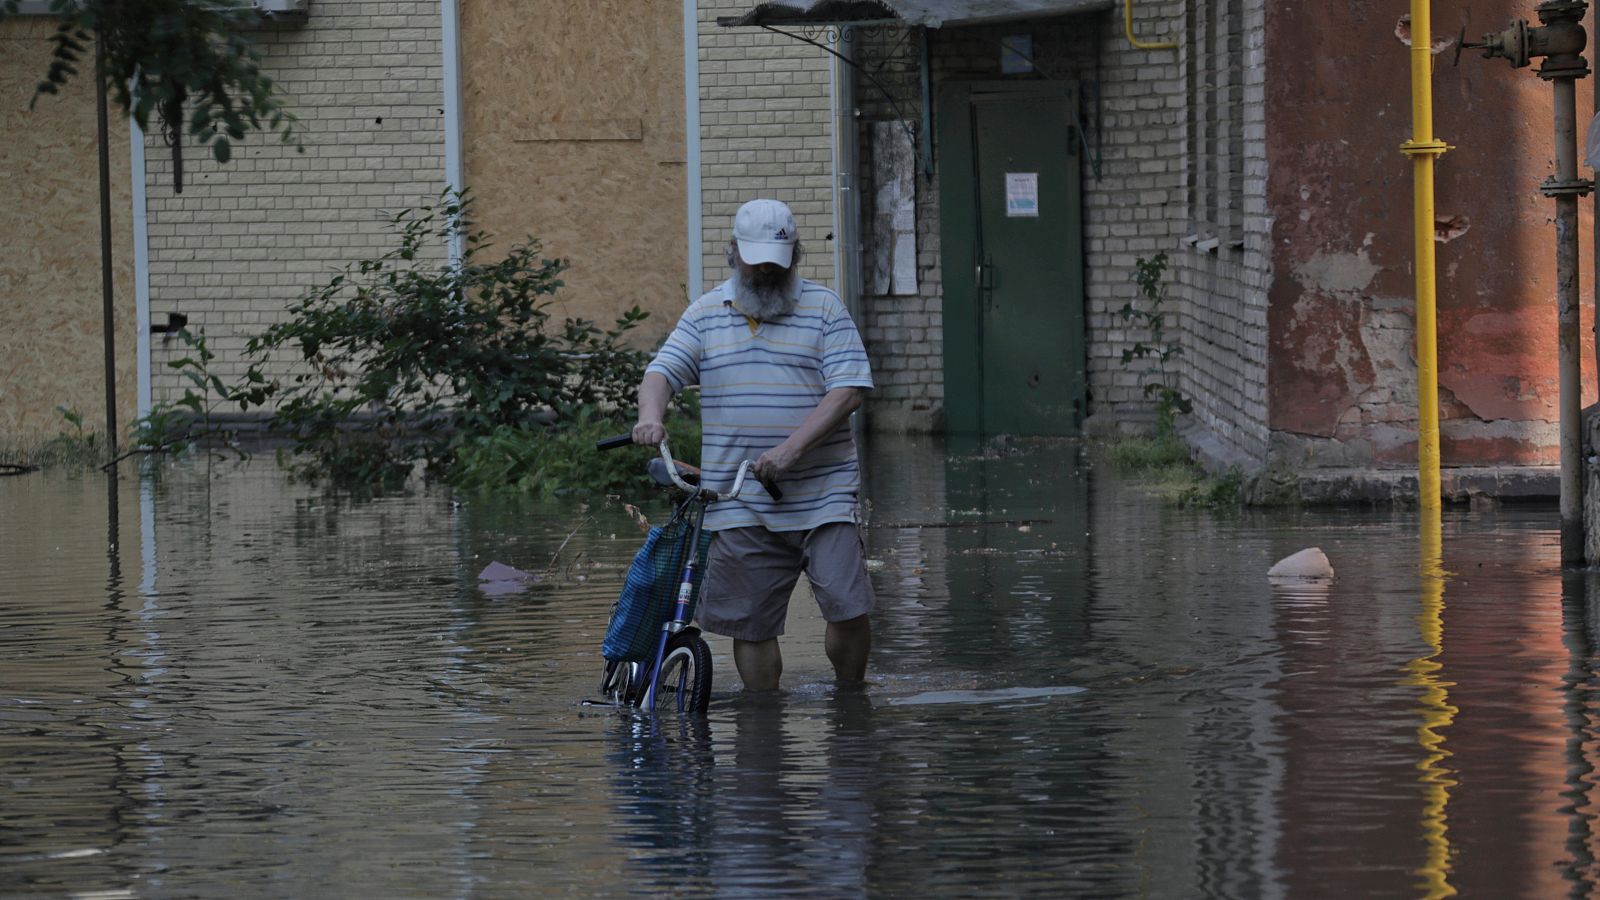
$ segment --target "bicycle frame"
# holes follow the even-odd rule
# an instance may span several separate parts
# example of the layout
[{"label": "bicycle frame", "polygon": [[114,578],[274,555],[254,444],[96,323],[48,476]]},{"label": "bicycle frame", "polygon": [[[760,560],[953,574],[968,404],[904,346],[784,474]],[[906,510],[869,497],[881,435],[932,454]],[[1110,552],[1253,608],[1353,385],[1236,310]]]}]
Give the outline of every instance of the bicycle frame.
[{"label": "bicycle frame", "polygon": [[[740,463],[733,485],[727,492],[719,493],[698,484],[691,485],[683,479],[673,458],[667,440],[662,440],[658,449],[670,478],[676,487],[690,495],[684,502],[691,505],[689,513],[693,518],[688,534],[684,566],[678,587],[673,615],[663,624],[654,658],[645,676],[645,692],[640,702],[641,708],[654,713],[659,696],[661,670],[665,661],[667,644],[673,635],[682,632],[688,625],[688,606],[693,593],[698,562],[697,555],[706,507],[711,503],[732,498],[741,491],[751,465],[749,459]],[[680,683],[677,695],[679,703],[683,703],[685,685]]]},{"label": "bicycle frame", "polygon": [[[671,454],[668,442],[664,438],[657,447],[667,475],[673,485],[687,495],[683,501],[692,520],[688,533],[684,564],[678,586],[672,614],[662,626],[653,658],[640,674],[644,692],[639,701],[639,707],[653,714],[660,695],[662,668],[666,660],[668,644],[672,637],[690,627],[688,619],[688,606],[693,595],[698,566],[698,552],[706,507],[711,503],[730,499],[740,494],[752,465],[750,460],[741,461],[733,483],[727,492],[717,492],[698,484],[691,484],[683,478]],[[631,435],[620,435],[597,443],[597,449],[603,450],[633,444]],[[781,499],[782,493],[775,483],[762,479],[763,486],[774,500]],[[680,676],[677,696],[680,706],[684,703],[687,673],[686,669]]]},{"label": "bicycle frame", "polygon": [[[672,635],[682,632],[688,625],[688,606],[693,593],[699,543],[707,501],[697,494],[684,502],[694,505],[689,513],[693,518],[686,547],[684,567],[679,582],[673,614],[669,620],[663,624],[652,663],[645,675],[645,692],[640,702],[640,707],[654,713],[659,694],[661,669],[665,661],[667,645]],[[683,703],[685,685],[680,683],[677,696],[679,704]]]}]

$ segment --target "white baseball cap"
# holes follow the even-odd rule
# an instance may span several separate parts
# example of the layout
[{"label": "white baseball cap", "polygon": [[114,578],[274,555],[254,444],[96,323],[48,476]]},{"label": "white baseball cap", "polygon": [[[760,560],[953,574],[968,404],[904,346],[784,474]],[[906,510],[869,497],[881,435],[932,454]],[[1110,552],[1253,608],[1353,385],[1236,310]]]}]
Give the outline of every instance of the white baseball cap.
[{"label": "white baseball cap", "polygon": [[790,267],[798,238],[796,222],[788,206],[780,201],[769,199],[757,199],[745,203],[737,212],[734,222],[734,234],[740,258],[748,265],[774,263],[786,269]]}]

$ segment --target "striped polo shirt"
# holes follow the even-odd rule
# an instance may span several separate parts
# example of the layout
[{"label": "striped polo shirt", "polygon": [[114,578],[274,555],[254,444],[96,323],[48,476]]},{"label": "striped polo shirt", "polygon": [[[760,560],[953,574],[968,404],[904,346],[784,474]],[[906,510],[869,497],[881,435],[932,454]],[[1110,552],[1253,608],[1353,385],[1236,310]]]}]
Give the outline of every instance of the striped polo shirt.
[{"label": "striped polo shirt", "polygon": [[[772,321],[754,322],[733,306],[734,289],[731,278],[690,305],[646,371],[662,374],[675,392],[695,383],[701,385],[703,484],[717,491],[728,490],[741,460],[756,460],[796,430],[830,390],[847,387],[873,388],[867,355],[855,325],[835,292],[810,281],[798,280],[799,297],[792,313]],[[758,525],[773,531],[808,530],[829,522],[855,521],[860,475],[848,418],[778,481],[784,497],[775,503],[752,477],[737,499],[710,505],[704,527],[713,531]]]}]

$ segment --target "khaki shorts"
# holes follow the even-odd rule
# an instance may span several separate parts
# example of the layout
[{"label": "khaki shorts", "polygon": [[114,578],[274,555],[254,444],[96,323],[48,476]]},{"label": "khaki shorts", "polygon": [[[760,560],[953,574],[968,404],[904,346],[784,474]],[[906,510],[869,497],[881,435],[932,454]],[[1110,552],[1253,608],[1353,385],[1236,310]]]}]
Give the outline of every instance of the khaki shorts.
[{"label": "khaki shorts", "polygon": [[861,534],[853,523],[828,523],[810,531],[774,532],[756,526],[717,531],[709,552],[706,575],[696,616],[703,630],[741,640],[762,641],[784,634],[790,594],[804,570],[825,620],[838,623],[871,613],[875,598],[866,572]]}]

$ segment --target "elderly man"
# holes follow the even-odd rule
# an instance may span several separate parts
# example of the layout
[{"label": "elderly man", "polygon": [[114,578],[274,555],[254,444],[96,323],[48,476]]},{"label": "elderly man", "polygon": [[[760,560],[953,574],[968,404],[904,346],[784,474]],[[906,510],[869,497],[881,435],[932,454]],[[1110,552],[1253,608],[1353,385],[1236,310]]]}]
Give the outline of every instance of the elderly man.
[{"label": "elderly man", "polygon": [[873,603],[857,522],[858,466],[848,419],[873,385],[864,346],[846,309],[834,292],[797,275],[802,254],[790,208],[777,200],[759,199],[744,204],[736,215],[727,257],[734,276],[690,305],[647,370],[639,390],[634,442],[652,446],[664,438],[663,415],[672,394],[691,384],[701,385],[703,481],[710,488],[727,490],[742,459],[755,459],[754,474],[777,481],[783,497],[779,503],[753,484],[737,499],[711,506],[704,523],[714,534],[697,617],[703,629],[733,638],[735,664],[747,691],[776,690],[783,667],[778,638],[783,632],[790,593],[804,570],[826,621],[825,650],[841,683],[859,683],[864,677],[871,642],[870,613]]}]

